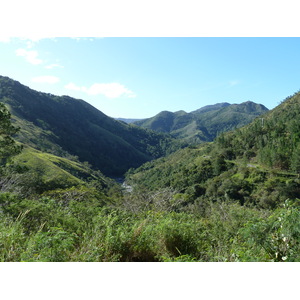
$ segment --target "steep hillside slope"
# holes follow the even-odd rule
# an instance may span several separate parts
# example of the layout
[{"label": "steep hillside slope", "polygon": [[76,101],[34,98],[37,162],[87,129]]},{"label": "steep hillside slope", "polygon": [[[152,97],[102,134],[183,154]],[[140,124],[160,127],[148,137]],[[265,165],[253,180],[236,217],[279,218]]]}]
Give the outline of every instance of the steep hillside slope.
[{"label": "steep hillside slope", "polygon": [[[133,172],[128,173],[127,181],[138,189],[145,188],[152,190],[171,188],[181,193],[186,205],[194,205],[195,209],[199,209],[209,201],[236,201],[244,205],[254,205],[265,208],[272,208],[282,204],[285,200],[299,198],[300,192],[300,182],[299,177],[300,165],[300,92],[287,98],[282,104],[243,127],[220,135],[214,142],[180,150],[166,157],[145,164]],[[242,108],[246,110],[251,109],[251,105]]]},{"label": "steep hillside slope", "polygon": [[131,167],[136,167],[148,160],[165,154],[168,149],[172,148],[173,142],[171,138],[131,125],[112,119],[84,101],[65,96],[57,96],[35,91],[7,77],[0,77],[0,101],[7,105],[13,116],[14,122],[22,128],[16,139],[37,149],[59,155],[77,155],[81,161],[87,161],[107,175],[118,176]]},{"label": "steep hillside slope", "polygon": [[[27,185],[32,185],[32,188],[39,192],[43,190],[48,190],[58,188],[65,188],[80,185],[82,185],[86,179],[93,177],[93,172],[88,165],[50,154],[39,151],[27,146],[25,146],[21,153],[14,158],[14,164],[22,168],[25,167],[26,172],[24,174],[26,179],[24,182],[23,186],[26,185],[26,189],[30,187]],[[104,181],[106,177],[97,175],[97,181]]]},{"label": "steep hillside slope", "polygon": [[300,171],[300,122],[300,91],[292,96],[288,97],[278,106],[246,126],[229,134],[223,135],[217,139],[217,143],[225,152],[231,148],[231,154],[226,157],[240,157],[245,156],[254,158],[259,162],[273,168],[277,168],[283,170],[295,171]]},{"label": "steep hillside slope", "polygon": [[205,141],[212,141],[219,133],[238,128],[250,122],[256,117],[268,111],[268,109],[262,105],[250,101],[240,104],[218,103],[218,104],[206,106],[190,113],[187,113],[183,111],[172,113],[173,112],[164,111],[153,117],[148,119],[138,121],[133,123],[139,126],[160,132],[171,133],[174,137],[184,139],[190,143],[197,143]]}]

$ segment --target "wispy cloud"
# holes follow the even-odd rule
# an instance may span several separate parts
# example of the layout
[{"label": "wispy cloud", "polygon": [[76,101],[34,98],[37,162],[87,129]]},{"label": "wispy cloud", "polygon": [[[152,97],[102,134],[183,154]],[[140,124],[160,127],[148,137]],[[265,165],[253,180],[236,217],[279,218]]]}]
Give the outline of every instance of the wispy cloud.
[{"label": "wispy cloud", "polygon": [[21,48],[19,50],[18,48],[15,52],[17,56],[21,56],[25,58],[28,62],[35,65],[42,64],[43,61],[42,60],[38,58],[38,52],[34,50],[28,50]]},{"label": "wispy cloud", "polygon": [[60,68],[63,68],[63,66],[59,64],[53,63],[55,64],[51,64],[44,67],[47,69]]},{"label": "wispy cloud", "polygon": [[118,98],[122,96],[126,96],[127,97],[132,98],[136,97],[135,93],[124,86],[124,85],[117,83],[113,82],[115,83],[96,83],[92,85],[88,88],[83,86],[84,87],[77,86],[73,83],[70,83],[64,87],[67,89],[84,92],[90,95],[103,95],[108,98]]},{"label": "wispy cloud", "polygon": [[32,77],[32,81],[38,83],[43,83],[54,84],[58,82],[59,82],[59,78],[55,76],[41,76],[33,78]]},{"label": "wispy cloud", "polygon": [[1,35],[0,38],[0,43],[9,43],[13,41],[18,43],[22,44],[23,48],[25,45],[27,49],[29,49],[33,48],[36,44],[42,40],[49,39],[53,40],[54,41],[57,39],[53,37],[44,37],[38,36],[28,37],[17,37]]},{"label": "wispy cloud", "polygon": [[104,37],[69,37],[72,39],[78,41],[76,42],[83,41],[88,41],[92,42],[99,39],[104,39]]}]

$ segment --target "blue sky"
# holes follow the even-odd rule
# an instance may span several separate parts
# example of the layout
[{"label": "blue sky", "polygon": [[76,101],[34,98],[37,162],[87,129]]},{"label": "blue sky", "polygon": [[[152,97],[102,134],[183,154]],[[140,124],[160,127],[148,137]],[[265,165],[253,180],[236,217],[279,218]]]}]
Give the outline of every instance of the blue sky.
[{"label": "blue sky", "polygon": [[84,100],[111,117],[140,118],[151,117],[163,110],[175,111],[182,110],[189,112],[204,106],[221,102],[238,103],[250,100],[264,105],[270,109],[274,108],[282,100],[300,89],[300,38],[226,37],[222,38],[190,37],[146,37],[64,38],[0,38],[0,74],[19,81],[33,89],[58,95],[67,95]]}]

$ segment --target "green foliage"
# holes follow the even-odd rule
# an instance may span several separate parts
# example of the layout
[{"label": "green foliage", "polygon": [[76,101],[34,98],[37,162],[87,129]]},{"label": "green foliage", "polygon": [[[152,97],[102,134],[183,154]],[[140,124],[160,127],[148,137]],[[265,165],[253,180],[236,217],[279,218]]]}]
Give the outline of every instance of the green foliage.
[{"label": "green foliage", "polygon": [[119,212],[115,211],[108,215],[104,212],[97,217],[94,221],[95,227],[91,234],[87,236],[83,242],[81,253],[79,253],[79,257],[85,261],[155,261],[163,261],[167,259],[172,259],[186,255],[197,257],[204,251],[204,243],[200,239],[203,229],[200,221],[198,223],[192,215],[165,213],[159,213],[150,211],[135,217]]},{"label": "green foliage", "polygon": [[238,260],[247,261],[251,260],[270,261],[299,261],[300,257],[299,253],[300,247],[300,221],[299,223],[300,217],[299,203],[293,203],[290,201],[286,201],[283,207],[276,209],[267,219],[253,220],[246,224],[243,228],[239,230],[239,236],[236,242],[238,250],[235,255]]},{"label": "green foliage", "polygon": [[24,147],[22,152],[13,158],[13,159],[6,167],[1,169],[0,180],[1,191],[6,192],[13,192],[28,197],[32,197],[36,194],[39,194],[56,189],[66,189],[71,187],[87,185],[93,185],[100,190],[108,190],[114,181],[106,177],[99,171],[94,171],[87,163],[81,163],[39,151],[29,147]]},{"label": "green foliage", "polygon": [[138,185],[142,185],[152,190],[160,188],[171,187],[181,192],[183,192],[189,187],[194,184],[204,182],[213,176],[213,169],[210,157],[201,155],[202,153],[200,149],[185,148],[174,153],[165,158],[160,159],[146,164],[135,170],[134,174],[128,174],[128,181]]},{"label": "green foliage", "polygon": [[63,262],[69,260],[70,254],[74,249],[74,239],[73,235],[66,232],[61,228],[55,227],[51,227],[47,232],[39,231],[35,234],[30,237],[27,243],[26,249],[21,255],[21,260],[24,261],[55,262]]},{"label": "green foliage", "polygon": [[220,136],[217,140],[218,147],[225,151],[231,151],[232,155],[228,159],[238,158],[243,156],[256,157],[259,162],[269,167],[297,172],[299,167],[299,153],[300,140],[299,136],[300,106],[300,92],[288,98],[280,105],[273,110],[265,114],[262,118],[258,118],[248,125],[229,134]]},{"label": "green foliage", "polygon": [[24,250],[26,246],[26,240],[27,238],[25,234],[21,223],[24,216],[28,212],[25,212],[19,215],[14,220],[8,216],[0,215],[0,262],[7,262],[20,261],[20,255]]},{"label": "green foliage", "polygon": [[11,122],[11,115],[4,104],[0,102],[0,162],[2,165],[5,164],[8,158],[19,153],[21,150],[21,146],[16,144],[12,137],[18,130],[18,128],[14,127]]},{"label": "green foliage", "polygon": [[284,206],[273,211],[261,210],[241,206],[237,203],[224,202],[206,203],[206,210],[202,214],[156,208],[149,210],[143,210],[132,212],[121,207],[113,207],[100,201],[96,194],[85,194],[89,190],[77,191],[71,190],[65,193],[73,194],[72,200],[66,201],[66,195],[61,195],[63,190],[56,192],[56,199],[44,197],[30,200],[9,194],[1,194],[0,243],[0,261],[140,261],[292,261],[299,261],[300,233],[300,223],[299,206],[297,202],[288,201]]}]

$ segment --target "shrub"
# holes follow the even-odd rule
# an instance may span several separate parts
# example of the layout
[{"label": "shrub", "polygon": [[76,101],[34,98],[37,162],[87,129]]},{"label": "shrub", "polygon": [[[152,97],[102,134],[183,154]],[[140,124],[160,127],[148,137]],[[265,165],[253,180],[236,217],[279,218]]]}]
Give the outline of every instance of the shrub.
[{"label": "shrub", "polygon": [[26,212],[18,217],[16,221],[14,221],[10,218],[1,215],[0,220],[0,260],[3,262],[20,261],[20,256],[25,246],[26,238],[21,222]]},{"label": "shrub", "polygon": [[70,260],[71,253],[74,249],[75,238],[74,234],[67,233],[61,228],[55,227],[51,227],[48,231],[44,232],[43,231],[39,231],[31,236],[28,242],[26,250],[22,253],[21,258],[24,261],[33,261],[56,262],[62,262]]},{"label": "shrub", "polygon": [[237,256],[238,260],[247,261],[251,260],[270,261],[299,261],[300,257],[300,211],[296,201],[293,203],[287,200],[283,206],[277,209],[266,219],[260,219],[255,221],[251,221],[243,228],[239,231],[237,243],[239,250]]}]

